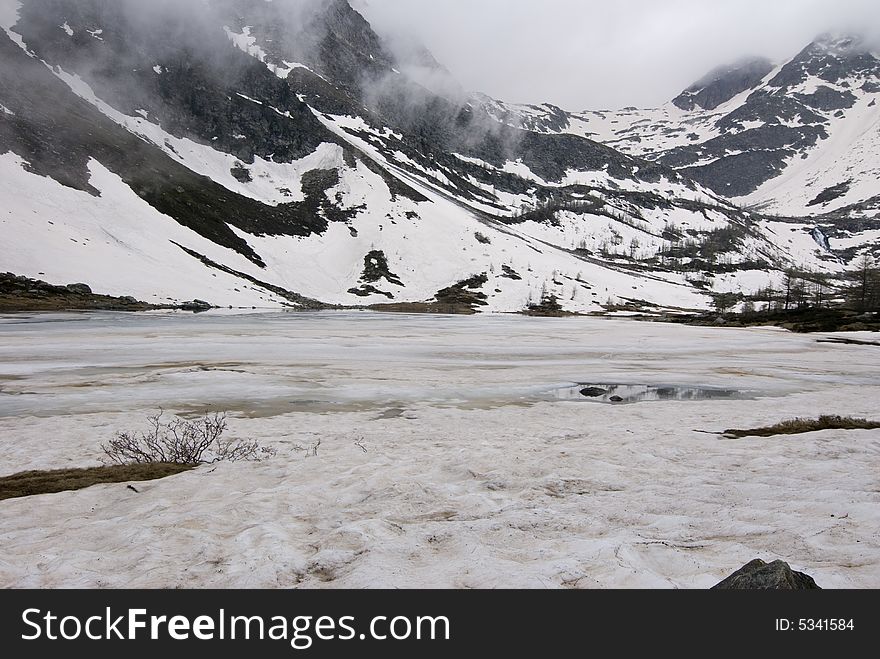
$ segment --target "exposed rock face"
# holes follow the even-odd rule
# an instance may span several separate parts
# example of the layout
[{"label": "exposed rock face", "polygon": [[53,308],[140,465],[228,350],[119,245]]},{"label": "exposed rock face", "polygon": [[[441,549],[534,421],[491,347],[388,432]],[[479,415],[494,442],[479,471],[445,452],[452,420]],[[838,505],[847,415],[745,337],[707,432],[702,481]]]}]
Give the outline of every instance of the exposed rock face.
[{"label": "exposed rock face", "polygon": [[[187,3],[179,3],[173,15],[160,11],[150,12],[134,0],[99,2],[92,0],[33,0],[23,3],[17,29],[40,58],[50,62],[63,62],[64,71],[80,75],[100,97],[129,116],[140,110],[174,135],[204,141],[251,164],[255,155],[283,160],[305,157],[326,139],[325,132],[305,105],[299,102],[286,84],[257,61],[229,45],[229,40],[219,27],[211,23],[197,6],[187,11]],[[68,39],[56,26],[63,21],[75,34]],[[287,118],[271,108],[284,108],[292,117]],[[88,35],[101,26],[100,40]],[[234,138],[246,134],[247,140]]]},{"label": "exposed rock face", "polygon": [[811,577],[803,573],[793,571],[788,564],[780,560],[775,561],[769,564],[759,559],[755,559],[733,574],[712,588],[715,589],[746,590],[803,590],[820,588]]},{"label": "exposed rock face", "polygon": [[530,105],[518,106],[507,104],[480,93],[471,95],[471,103],[480,108],[501,123],[526,130],[542,133],[551,133],[563,131],[571,125],[568,113],[557,106],[549,103],[538,105]]},{"label": "exposed rock face", "polygon": [[480,289],[488,282],[488,278],[485,273],[470,278],[438,292],[435,297],[438,303],[451,306],[458,305],[470,307],[477,306],[485,306],[487,297]]},{"label": "exposed rock face", "polygon": [[816,206],[826,203],[842,196],[848,192],[851,186],[851,181],[847,181],[828,188],[824,190],[806,205],[809,206]]},{"label": "exposed rock face", "polygon": [[523,277],[507,264],[502,265],[502,277],[516,281],[521,281]]},{"label": "exposed rock face", "polygon": [[137,311],[149,309],[151,305],[139,301],[130,296],[118,297],[96,294],[85,284],[77,283],[60,286],[10,273],[0,273],[0,311],[51,311],[72,309],[97,310]]},{"label": "exposed rock face", "polygon": [[210,303],[199,299],[196,299],[191,301],[182,303],[179,307],[180,309],[185,311],[202,312],[211,310],[214,307]]},{"label": "exposed rock face", "polygon": [[[451,154],[460,152],[502,168],[506,161],[520,159],[545,181],[561,181],[569,170],[606,171],[614,178],[654,181],[681,178],[669,168],[636,160],[583,137],[529,132],[567,126],[567,114],[552,105],[534,106],[535,115],[513,127],[504,125],[471,97],[436,94],[398,72],[401,65],[364,18],[344,0],[302,3],[310,8],[294,26],[282,3],[257,3],[246,0],[212,0],[206,15],[179,14],[174,25],[139,8],[135,0],[105,3],[94,0],[33,0],[24,5],[16,29],[39,57],[81,77],[99,97],[127,116],[141,115],[176,137],[191,139],[238,158],[230,174],[241,183],[252,182],[250,167],[256,157],[282,163],[305,157],[324,143],[340,143],[350,165],[355,159],[349,145],[326,129],[308,107],[328,113],[362,118],[375,128],[391,127],[401,134],[372,140],[383,155],[404,154],[403,168],[416,171],[441,169],[446,188],[463,199],[486,195],[481,184],[514,194],[528,192],[531,182],[461,161]],[[148,203],[219,244],[236,249],[260,266],[262,262],[225,224],[255,234],[308,236],[326,230],[325,219],[346,221],[323,203],[319,214],[308,201],[263,209],[216,188],[206,196],[220,201],[224,211],[219,214],[192,177],[145,148],[82,102],[67,98],[70,91],[0,34],[0,42],[10,69],[0,80],[18,102],[14,112],[22,118],[11,136],[0,135],[0,148],[10,149],[30,162],[35,171],[77,188],[89,190],[86,164],[91,156],[121,176]],[[230,37],[246,33],[263,53],[262,62],[232,45]],[[39,105],[66,110],[50,111],[51,135],[37,121]],[[394,194],[421,200],[398,182],[387,181]],[[277,72],[291,65],[291,58],[298,63],[283,80]],[[101,40],[88,35],[100,25]],[[74,35],[69,38],[58,25],[67,25]],[[22,142],[32,133],[40,144]],[[119,163],[119,150],[133,156]],[[142,13],[150,14],[149,20],[131,20]],[[75,103],[77,112],[65,111]]]},{"label": "exposed rock face", "polygon": [[697,107],[707,110],[713,110],[741,93],[758,85],[773,69],[773,64],[765,58],[751,58],[741,61],[731,66],[719,67],[687,89],[673,101],[676,106],[687,111],[693,110]]},{"label": "exposed rock face", "polygon": [[794,86],[807,80],[810,76],[814,76],[828,83],[838,83],[854,75],[863,78],[870,78],[876,76],[878,63],[868,46],[861,38],[853,35],[824,34],[819,36],[791,61],[769,82],[769,86],[781,88]]},{"label": "exposed rock face", "polygon": [[388,284],[402,287],[406,286],[398,276],[391,271],[388,264],[387,257],[383,250],[373,250],[364,257],[364,269],[360,279],[361,286],[350,289],[349,293],[361,297],[367,297],[374,294],[382,295],[390,299],[394,299],[394,294],[382,290],[373,285],[383,280]]},{"label": "exposed rock face", "polygon": [[154,309],[177,309],[185,311],[202,312],[216,308],[208,302],[197,299],[176,304],[165,304],[159,305],[142,302],[131,296],[123,296],[119,297],[94,293],[89,286],[81,283],[75,283],[62,286],[50,284],[44,281],[16,275],[12,273],[0,273],[0,312],[37,311],[93,310],[110,311],[142,311]]},{"label": "exposed rock face", "polygon": [[[122,128],[75,95],[37,59],[28,57],[4,33],[0,33],[0,86],[13,100],[4,100],[5,105],[14,104],[17,111],[15,121],[0,121],[0,152],[11,151],[29,162],[32,172],[53,178],[63,185],[98,195],[89,183],[88,162],[94,158],[119,176],[147,203],[212,241],[238,251],[258,265],[263,266],[262,260],[229,226],[254,233],[307,235],[326,229],[327,221],[315,213],[309,201],[269,207],[237,194],[186,168],[155,147]],[[237,102],[223,95],[223,104],[228,115],[239,116]],[[264,67],[254,61],[253,75],[271,86],[276,85],[270,78],[263,78]],[[317,126],[322,136],[314,144],[335,139],[323,127]],[[286,131],[298,131],[288,119]],[[193,81],[180,80],[181,90]],[[308,134],[311,119],[303,124]],[[253,65],[243,53],[248,68]],[[185,131],[182,136],[197,137]]]},{"label": "exposed rock face", "polygon": [[92,295],[92,290],[88,285],[80,283],[75,283],[73,284],[68,284],[66,287],[69,291],[83,295]]},{"label": "exposed rock face", "polygon": [[[871,89],[871,82],[880,78],[880,62],[858,38],[822,35],[786,64],[766,85],[756,88],[745,103],[717,122],[721,134],[709,140],[675,148],[658,156],[657,161],[678,169],[719,193],[729,196],[748,195],[784,171],[794,156],[821,147],[820,142],[828,137],[834,119],[844,119],[858,101],[854,88],[864,93]],[[711,74],[678,97],[673,103],[685,110],[700,108],[712,110],[741,92],[758,84],[773,68],[757,59],[740,70],[735,68]]]},{"label": "exposed rock face", "polygon": [[[714,70],[685,90],[670,103],[654,109],[625,108],[615,111],[587,111],[567,113],[568,125],[549,106],[516,106],[509,108],[496,102],[495,118],[513,124],[520,115],[539,131],[569,133],[594,137],[617,150],[663,164],[726,197],[745,197],[744,205],[765,208],[783,216],[814,215],[816,205],[829,212],[840,208],[845,202],[808,204],[825,190],[851,179],[853,185],[845,203],[863,203],[879,193],[878,176],[876,113],[872,112],[880,92],[880,54],[861,38],[847,35],[822,35],[787,61],[775,65],[763,58],[751,58]],[[781,176],[792,171],[792,177]]]}]

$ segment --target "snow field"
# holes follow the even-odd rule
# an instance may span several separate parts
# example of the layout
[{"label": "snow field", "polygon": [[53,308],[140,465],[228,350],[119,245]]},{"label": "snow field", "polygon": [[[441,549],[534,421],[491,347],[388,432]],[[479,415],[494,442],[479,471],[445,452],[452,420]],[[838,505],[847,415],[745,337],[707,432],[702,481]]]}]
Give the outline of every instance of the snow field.
[{"label": "snow field", "polygon": [[[825,587],[877,588],[880,577],[880,519],[877,486],[880,435],[875,431],[827,431],[792,437],[728,440],[702,432],[770,424],[785,418],[830,413],[871,417],[876,414],[877,367],[860,346],[831,345],[777,330],[723,330],[592,319],[456,318],[339,314],[96,316],[7,317],[0,325],[0,370],[7,378],[0,399],[0,469],[4,474],[28,469],[94,465],[100,459],[99,443],[121,429],[137,429],[161,401],[170,412],[194,414],[219,402],[229,406],[231,436],[254,438],[280,452],[264,463],[223,464],[128,489],[122,484],[0,503],[0,532],[5,540],[0,585],[17,587],[333,587],[708,588],[752,558],[783,558]],[[624,406],[536,400],[535,393],[577,380],[700,384],[762,389],[756,400],[645,403]],[[78,388],[104,409],[79,408]],[[305,456],[320,441],[316,456]]]}]

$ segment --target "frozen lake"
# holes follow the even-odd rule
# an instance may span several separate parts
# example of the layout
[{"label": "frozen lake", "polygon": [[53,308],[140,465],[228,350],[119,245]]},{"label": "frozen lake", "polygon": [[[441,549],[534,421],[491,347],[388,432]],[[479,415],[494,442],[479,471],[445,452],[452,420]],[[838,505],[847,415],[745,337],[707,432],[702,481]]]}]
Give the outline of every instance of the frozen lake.
[{"label": "frozen lake", "polygon": [[[142,429],[145,417],[160,408],[186,416],[214,410],[230,413],[230,433],[276,447],[279,455],[268,462],[225,464],[138,486],[139,494],[115,484],[77,492],[0,502],[0,586],[484,587],[706,587],[753,558],[784,559],[813,575],[821,586],[880,587],[880,434],[876,431],[829,431],[788,438],[727,440],[702,432],[763,425],[796,416],[835,414],[875,417],[880,391],[880,347],[817,343],[828,335],[795,335],[776,329],[704,328],[595,318],[457,317],[328,312],[236,314],[53,314],[0,316],[0,475],[29,469],[95,465],[101,458],[100,444],[118,431]],[[601,396],[581,395],[585,387],[605,389]],[[601,404],[618,394],[620,405]],[[316,457],[305,451],[321,441]]]}]

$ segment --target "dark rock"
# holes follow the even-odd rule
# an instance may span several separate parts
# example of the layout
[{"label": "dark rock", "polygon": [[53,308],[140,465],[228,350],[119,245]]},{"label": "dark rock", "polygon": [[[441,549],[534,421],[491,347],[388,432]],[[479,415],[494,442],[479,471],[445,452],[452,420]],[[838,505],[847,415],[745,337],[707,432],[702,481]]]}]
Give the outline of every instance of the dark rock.
[{"label": "dark rock", "polygon": [[624,399],[622,397],[615,395],[616,396],[611,396],[609,399],[610,401],[616,403],[623,402]]},{"label": "dark rock", "polygon": [[237,180],[242,183],[249,183],[253,180],[249,169],[239,162],[237,162],[230,170],[231,175]]},{"label": "dark rock", "polygon": [[213,308],[213,305],[205,301],[196,299],[192,301],[183,303],[179,305],[179,309],[187,311],[200,312],[207,311]]},{"label": "dark rock", "polygon": [[[819,38],[791,60],[764,86],[759,86],[763,78],[771,69],[769,62],[758,60],[716,70],[681,94],[673,103],[684,110],[713,109],[747,89],[753,90],[744,103],[714,123],[720,133],[703,142],[697,141],[656,154],[658,163],[670,166],[719,193],[728,196],[747,195],[785,170],[794,156],[803,156],[827,137],[829,122],[826,113],[845,116],[844,110],[854,107],[858,97],[851,91],[833,86],[847,87],[861,80],[868,80],[860,88],[867,93],[878,93],[880,86],[874,82],[880,74],[880,62],[859,38],[834,38],[826,35]],[[798,93],[798,87],[811,76],[834,85],[818,85],[811,94]]]},{"label": "dark rock", "polygon": [[364,269],[361,276],[360,281],[367,284],[374,284],[384,279],[386,281],[391,284],[403,287],[404,284],[397,275],[390,270],[387,258],[383,250],[371,250],[364,258]]},{"label": "dark rock", "polygon": [[[659,163],[678,168],[688,176],[722,194],[736,196],[748,194],[783,171],[792,151],[802,152],[812,147],[827,136],[825,128],[820,125],[823,119],[808,109],[805,105],[787,97],[781,101],[756,92],[745,105],[719,120],[716,125],[725,132],[705,142],[671,149],[659,158]],[[787,120],[799,115],[806,124],[795,128],[777,123],[777,114]],[[762,125],[746,130],[740,130],[744,121],[761,121]],[[701,164],[708,157],[716,159],[707,165]],[[728,155],[732,150],[736,154]]]},{"label": "dark rock", "polygon": [[8,273],[4,274],[0,273],[0,311],[38,311],[83,309],[96,310],[121,310],[126,311],[146,309],[151,306],[130,297],[118,297],[96,294],[85,284],[53,285],[46,282]]},{"label": "dark rock", "polygon": [[838,91],[825,86],[820,86],[816,91],[809,95],[795,94],[795,97],[809,107],[813,109],[829,111],[836,110],[848,109],[853,107],[858,100],[850,91],[842,92]]},{"label": "dark rock", "polygon": [[[360,280],[361,286],[349,289],[348,293],[361,297],[367,297],[371,295],[382,295],[390,299],[394,299],[394,294],[381,290],[373,285],[385,280],[388,284],[404,287],[405,285],[396,274],[391,271],[385,253],[381,250],[372,250],[364,257],[364,268]],[[355,236],[354,230],[350,228]]]},{"label": "dark rock", "polygon": [[809,207],[816,206],[830,202],[846,194],[849,190],[851,186],[852,181],[847,181],[828,188],[821,192],[821,193],[806,205]]},{"label": "dark rock", "polygon": [[768,564],[759,559],[755,559],[736,572],[713,587],[713,589],[746,590],[803,590],[820,588],[810,576],[799,572],[793,571],[788,564],[780,560]]},{"label": "dark rock", "polygon": [[507,265],[502,265],[502,273],[501,277],[517,281],[522,280],[522,277],[511,267]]},{"label": "dark rock", "polygon": [[595,398],[600,397],[607,394],[608,392],[607,390],[597,387],[587,387],[580,391],[581,395],[586,397]]},{"label": "dark rock", "polygon": [[[40,60],[62,63],[91,83],[98,95],[123,113],[143,109],[173,135],[198,140],[251,164],[256,156],[286,163],[314,152],[321,144],[338,142],[283,81],[262,64],[230,45],[226,35],[201,34],[201,23],[179,27],[183,35],[191,26],[198,55],[168,36],[159,19],[142,30],[124,19],[124,3],[72,2],[33,2],[22,8],[18,25],[28,44],[39,56],[32,59],[4,34],[0,35],[0,90],[17,100],[17,129],[0,131],[0,150],[13,152],[27,160],[35,174],[50,177],[64,185],[97,196],[98,192],[89,182],[88,161],[97,159],[154,208],[211,241],[237,251],[262,268],[265,264],[233,227],[252,234],[306,236],[324,232],[342,211],[319,187],[331,178],[303,175],[303,201],[272,206],[235,193],[181,165],[162,150],[107,120],[91,105],[76,97]],[[48,28],[61,16],[80,34],[100,21],[105,35],[98,53],[95,39],[57,39]],[[151,67],[161,62],[167,72],[158,77]],[[261,103],[255,103],[237,95],[238,90]]]},{"label": "dark rock", "polygon": [[69,284],[65,287],[71,292],[84,295],[92,295],[92,289],[88,285],[81,283],[75,283],[73,284]]},{"label": "dark rock", "polygon": [[755,58],[741,61],[734,65],[715,69],[702,79],[687,89],[673,101],[676,106],[684,110],[689,111],[699,107],[708,110],[712,110],[735,97],[739,93],[757,86],[765,76],[773,70],[773,65],[769,60],[762,58]]},{"label": "dark rock", "polygon": [[438,303],[448,305],[477,306],[487,306],[487,302],[488,296],[479,290],[488,282],[488,275],[484,273],[459,282],[452,286],[438,291],[435,297]]},{"label": "dark rock", "polygon": [[348,293],[361,297],[367,297],[375,294],[382,295],[390,299],[394,299],[394,295],[389,292],[381,290],[369,284],[364,284],[357,288],[352,288],[348,290]]}]

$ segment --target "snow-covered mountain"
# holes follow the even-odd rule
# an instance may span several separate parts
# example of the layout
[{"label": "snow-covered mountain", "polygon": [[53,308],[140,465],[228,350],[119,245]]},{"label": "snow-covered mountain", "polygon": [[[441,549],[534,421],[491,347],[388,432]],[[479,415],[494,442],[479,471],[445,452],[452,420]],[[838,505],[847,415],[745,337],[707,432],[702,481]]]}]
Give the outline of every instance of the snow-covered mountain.
[{"label": "snow-covered mountain", "polygon": [[539,130],[588,136],[623,152],[665,164],[742,205],[785,216],[823,215],[880,197],[880,60],[867,43],[855,35],[822,35],[788,61],[775,65],[762,58],[750,58],[713,71],[666,105],[655,109],[628,108],[614,112],[596,111],[560,114],[554,110],[537,113],[533,106],[520,111]]},{"label": "snow-covered mountain", "polygon": [[[813,221],[776,221],[745,211],[721,196],[719,186],[683,153],[674,155],[680,135],[645,130],[644,136],[667,150],[637,149],[610,128],[626,114],[571,115],[551,106],[518,107],[464,93],[424,49],[392,49],[345,0],[203,0],[139,3],[132,0],[0,0],[0,269],[56,283],[83,281],[100,293],[135,296],[151,303],[199,298],[221,305],[350,305],[401,302],[469,304],[486,310],[513,311],[553,299],[566,310],[584,312],[606,308],[699,309],[710,305],[712,292],[752,290],[777,282],[787,266],[839,273],[846,265]],[[692,90],[673,121],[749,106],[747,89],[726,102],[718,99],[752,80],[741,74],[737,85]],[[843,116],[851,116],[872,91],[852,88],[851,76],[828,85],[848,84],[855,102]],[[694,129],[708,145],[715,129],[702,124]],[[805,135],[829,128],[807,123],[800,112]],[[755,129],[744,118],[739,135]],[[810,98],[828,95],[817,87]]]}]

